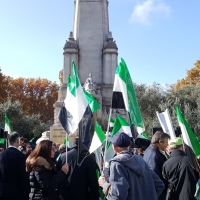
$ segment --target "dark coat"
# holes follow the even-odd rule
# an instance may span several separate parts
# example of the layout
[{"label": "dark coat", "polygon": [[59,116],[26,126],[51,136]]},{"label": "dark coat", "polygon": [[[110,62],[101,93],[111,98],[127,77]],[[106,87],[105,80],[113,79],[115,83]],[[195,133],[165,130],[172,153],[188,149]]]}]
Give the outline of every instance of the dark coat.
[{"label": "dark coat", "polygon": [[0,153],[0,199],[3,199],[3,197],[10,199],[18,200],[19,199],[21,200],[23,195],[29,193],[29,182],[26,175],[25,166],[25,156],[17,149],[13,147],[10,147],[4,151]]},{"label": "dark coat", "polygon": [[194,168],[192,168],[189,162],[188,158],[185,153],[181,150],[176,149],[172,151],[171,156],[165,163],[163,166],[163,176],[168,182],[172,182],[175,178],[175,171],[178,167],[179,162],[182,158],[180,169],[178,172],[176,177],[178,178],[176,182],[175,183],[175,191],[170,199],[171,200],[195,200],[194,196],[196,189],[196,184],[199,178],[198,173]]},{"label": "dark coat", "polygon": [[163,178],[162,173],[162,169],[163,165],[166,161],[167,160],[165,156],[161,153],[159,149],[155,144],[151,144],[146,150],[143,157],[144,160],[150,168],[152,170],[158,175],[165,185],[165,188],[162,193],[159,197],[158,199],[161,200],[165,200],[165,198],[167,190],[167,184],[165,179]]},{"label": "dark coat", "polygon": [[[69,165],[69,171],[68,176],[59,188],[59,190],[63,200],[99,200],[99,194],[98,190],[99,188],[98,181],[94,165],[94,162],[90,156],[86,156],[86,158],[84,154],[81,154],[82,161],[78,166],[77,161],[78,153],[78,149],[79,148],[75,147],[73,149],[68,152],[67,153],[67,161]],[[63,153],[61,157],[62,166],[66,163],[66,153]]]},{"label": "dark coat", "polygon": [[37,166],[36,170],[31,172],[30,174],[30,178],[31,192],[29,195],[30,200],[57,200],[59,196],[58,194],[58,190],[57,190],[59,186],[62,181],[67,175],[61,170],[57,172],[51,166],[44,158],[40,157],[38,157],[37,162]]}]

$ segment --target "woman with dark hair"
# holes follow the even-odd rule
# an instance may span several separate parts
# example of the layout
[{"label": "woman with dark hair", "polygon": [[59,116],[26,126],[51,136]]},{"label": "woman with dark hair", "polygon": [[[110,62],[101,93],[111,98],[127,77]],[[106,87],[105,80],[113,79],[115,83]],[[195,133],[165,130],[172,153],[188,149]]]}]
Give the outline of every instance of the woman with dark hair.
[{"label": "woman with dark hair", "polygon": [[56,173],[55,168],[55,166],[52,160],[52,158],[54,158],[55,149],[53,146],[53,142],[49,140],[44,140],[37,144],[37,145],[35,149],[26,160],[26,166],[27,170],[30,174],[30,184],[31,190],[29,196],[30,200],[55,200],[59,199],[58,191],[57,189],[62,181],[62,180],[66,178],[69,169],[68,164],[63,165],[61,169],[61,170]]}]

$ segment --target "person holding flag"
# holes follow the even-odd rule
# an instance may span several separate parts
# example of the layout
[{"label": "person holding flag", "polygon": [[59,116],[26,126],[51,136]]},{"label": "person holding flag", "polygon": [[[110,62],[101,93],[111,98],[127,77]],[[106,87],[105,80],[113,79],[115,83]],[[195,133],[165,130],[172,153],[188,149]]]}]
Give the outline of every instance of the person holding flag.
[{"label": "person holding flag", "polygon": [[[69,173],[67,177],[66,177],[59,188],[59,191],[61,195],[61,199],[64,200],[89,200],[90,198],[93,200],[99,200],[99,189],[98,180],[96,174],[96,170],[94,164],[94,162],[87,149],[83,144],[79,142],[79,138],[77,137],[74,141],[73,148],[69,151],[62,154],[60,158],[61,160],[61,166],[65,164],[66,162],[66,157],[69,164]],[[78,163],[78,161],[78,156],[82,162]],[[78,149],[79,148],[82,150],[79,154]],[[79,146],[77,145],[81,145],[81,147]]]},{"label": "person holding flag", "polygon": [[129,200],[135,199],[140,200],[150,199],[153,200],[157,200],[159,195],[160,195],[164,188],[164,185],[160,178],[151,170],[141,157],[132,153],[129,149],[131,142],[130,138],[127,134],[123,132],[119,132],[113,136],[112,141],[112,147],[116,155],[110,162],[110,172],[109,183],[106,181],[104,176],[99,177],[99,185],[102,187],[107,199],[108,200],[118,199],[120,200],[124,199]]},{"label": "person holding flag", "polygon": [[98,106],[92,107],[94,104],[94,100],[89,93],[84,92],[80,82],[74,60],[72,66],[73,77],[69,76],[68,78],[67,91],[67,95],[64,101],[65,105],[62,107],[58,117],[62,125],[66,132],[66,141],[68,141],[68,135],[76,134],[78,129],[78,137],[74,140],[73,148],[69,151],[62,154],[60,158],[61,162],[61,166],[67,162],[70,164],[69,169],[69,174],[62,183],[59,189],[61,196],[61,200],[89,200],[87,199],[99,200],[99,191],[98,181],[93,163],[92,157],[88,156],[89,154],[88,150],[83,143],[84,138],[86,138],[86,134],[89,134],[89,131],[84,133],[83,128],[83,117],[89,105],[92,112],[93,112],[99,108]]}]

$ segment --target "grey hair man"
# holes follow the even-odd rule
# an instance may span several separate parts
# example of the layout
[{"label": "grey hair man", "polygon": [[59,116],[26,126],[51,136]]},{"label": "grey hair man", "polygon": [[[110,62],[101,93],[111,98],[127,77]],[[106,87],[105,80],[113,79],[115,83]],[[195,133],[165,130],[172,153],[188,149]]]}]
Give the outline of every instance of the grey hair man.
[{"label": "grey hair man", "polygon": [[[163,165],[167,159],[165,155],[161,152],[164,151],[165,151],[168,146],[168,144],[170,137],[168,134],[161,131],[157,131],[153,136],[151,140],[151,144],[150,145],[146,150],[143,157],[144,161],[146,162],[150,169],[154,171],[161,179],[165,184],[165,181],[162,176],[162,169]],[[167,186],[164,190],[158,199],[161,200],[165,200],[167,190]],[[164,185],[166,186],[166,184]]]}]

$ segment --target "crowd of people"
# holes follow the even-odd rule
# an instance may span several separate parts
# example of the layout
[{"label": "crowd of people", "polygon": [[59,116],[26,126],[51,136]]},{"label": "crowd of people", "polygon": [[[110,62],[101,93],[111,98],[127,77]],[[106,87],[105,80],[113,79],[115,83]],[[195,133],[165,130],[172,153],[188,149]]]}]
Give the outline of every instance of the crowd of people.
[{"label": "crowd of people", "polygon": [[9,146],[7,149],[0,152],[0,200],[96,200],[102,199],[109,200],[194,200],[199,198],[200,192],[198,187],[199,183],[199,172],[193,167],[184,151],[183,140],[179,137],[170,140],[169,135],[161,131],[157,131],[152,138],[150,144],[147,148],[139,148],[136,152],[132,141],[127,134],[120,132],[114,135],[111,140],[112,145],[115,155],[107,167],[100,169],[95,160],[95,155],[89,153],[88,149],[76,138],[74,141],[73,147],[66,152],[66,144],[56,144],[49,140],[40,140],[35,146],[26,139],[20,137],[19,133],[15,132],[11,133],[8,137]]}]

